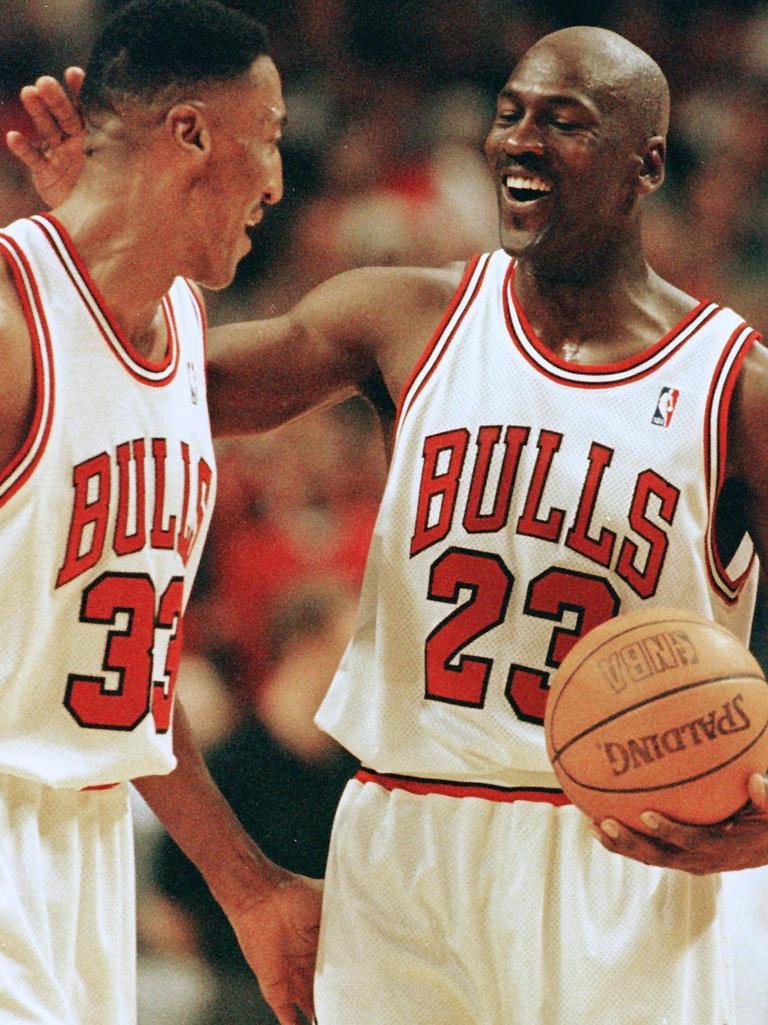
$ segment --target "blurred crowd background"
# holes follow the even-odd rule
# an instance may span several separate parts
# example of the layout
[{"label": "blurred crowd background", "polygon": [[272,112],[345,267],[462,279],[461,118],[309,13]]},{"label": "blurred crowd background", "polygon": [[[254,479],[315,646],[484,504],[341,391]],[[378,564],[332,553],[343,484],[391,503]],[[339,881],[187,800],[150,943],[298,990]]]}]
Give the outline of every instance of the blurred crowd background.
[{"label": "blurred crowd background", "polygon": [[[268,24],[290,114],[284,143],[286,198],[264,221],[231,289],[209,297],[211,322],[279,313],[317,282],[343,269],[366,264],[440,264],[497,246],[495,200],[480,150],[496,95],[519,55],[542,33],[568,24],[595,24],[615,29],[654,55],[670,79],[673,102],[668,178],[664,190],[647,205],[646,236],[651,262],[661,274],[692,294],[728,303],[768,335],[768,4],[736,0],[725,3],[557,3],[533,0],[232,0]],[[321,876],[334,804],[353,763],[313,726],[312,717],[351,630],[367,546],[384,477],[382,439],[366,405],[355,401],[257,439],[219,445],[220,489],[214,524],[188,618],[180,688],[214,774],[247,825],[270,855],[296,871]],[[256,1025],[270,1022],[229,931],[197,877],[137,799],[140,961],[140,1025]],[[93,33],[119,4],[116,0],[0,0],[0,130],[26,126],[16,95],[21,84],[85,60]],[[39,205],[19,167],[4,152],[0,157],[0,223],[34,211]],[[753,642],[761,659],[765,645],[761,630]]]}]

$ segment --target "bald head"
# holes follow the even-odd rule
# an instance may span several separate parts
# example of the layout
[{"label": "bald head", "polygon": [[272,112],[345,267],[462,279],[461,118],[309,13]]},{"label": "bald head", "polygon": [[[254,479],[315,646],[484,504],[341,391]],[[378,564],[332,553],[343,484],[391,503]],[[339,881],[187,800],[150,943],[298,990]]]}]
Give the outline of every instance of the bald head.
[{"label": "bald head", "polygon": [[567,84],[592,96],[602,111],[609,115],[618,115],[627,129],[643,138],[666,135],[669,118],[669,90],[666,78],[657,64],[648,54],[617,33],[597,27],[577,26],[556,31],[542,38],[528,50],[520,60],[518,69],[532,62],[555,65]]},{"label": "bald head", "polygon": [[585,273],[585,252],[589,252],[589,267],[604,269],[608,263],[631,265],[642,251],[641,218],[642,201],[661,187],[664,177],[669,101],[668,85],[659,67],[646,53],[616,33],[593,27],[572,27],[545,36],[523,55],[499,94],[495,115],[485,143],[486,158],[497,181],[502,245],[510,255],[536,262],[537,272],[562,281]]}]

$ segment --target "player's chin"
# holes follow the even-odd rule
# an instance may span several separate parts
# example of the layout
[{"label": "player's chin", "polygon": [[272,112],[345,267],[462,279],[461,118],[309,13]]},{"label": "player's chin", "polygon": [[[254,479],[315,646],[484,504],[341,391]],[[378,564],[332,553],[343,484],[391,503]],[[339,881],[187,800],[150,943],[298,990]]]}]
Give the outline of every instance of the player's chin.
[{"label": "player's chin", "polygon": [[224,232],[220,238],[220,244],[212,251],[208,251],[201,262],[198,275],[193,278],[200,286],[212,291],[220,291],[227,288],[234,281],[238,265],[241,261],[251,250],[251,241],[248,235],[243,230],[242,234],[231,232],[227,234],[228,243],[224,241]]},{"label": "player's chin", "polygon": [[502,219],[500,227],[500,238],[502,247],[508,255],[518,258],[536,254],[540,249],[548,234],[546,223],[516,223],[507,219]]},{"label": "player's chin", "polygon": [[195,278],[197,284],[206,289],[212,291],[220,291],[225,289],[231,285],[235,277],[238,261],[233,261],[229,266],[214,269],[210,269]]}]

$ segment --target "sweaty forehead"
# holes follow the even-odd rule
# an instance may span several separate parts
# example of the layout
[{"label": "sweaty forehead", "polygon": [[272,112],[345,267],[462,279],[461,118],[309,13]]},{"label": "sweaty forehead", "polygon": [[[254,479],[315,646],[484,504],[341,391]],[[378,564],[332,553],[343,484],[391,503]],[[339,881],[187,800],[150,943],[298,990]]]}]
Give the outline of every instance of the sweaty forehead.
[{"label": "sweaty forehead", "polygon": [[630,130],[646,137],[666,133],[669,113],[669,91],[665,76],[654,60],[645,52],[617,33],[593,27],[574,27],[553,32],[535,44],[522,58],[512,74],[506,88],[518,92],[527,91],[539,97],[556,96],[570,96],[583,102],[602,116],[612,115]]},{"label": "sweaty forehead", "polygon": [[599,110],[607,112],[616,106],[620,95],[625,92],[627,81],[627,69],[610,60],[598,59],[596,54],[571,48],[567,50],[542,42],[524,55],[510,77],[506,87],[515,91],[532,93],[543,98],[554,95],[560,97],[569,96],[594,106]]},{"label": "sweaty forehead", "polygon": [[259,57],[252,65],[248,73],[229,87],[218,99],[226,117],[235,122],[244,121],[263,130],[279,129],[285,121],[286,114],[279,73],[269,57]]},{"label": "sweaty forehead", "polygon": [[281,121],[285,119],[285,109],[280,76],[271,58],[263,56],[255,60],[249,72],[249,79],[255,89],[258,102],[272,115]]}]

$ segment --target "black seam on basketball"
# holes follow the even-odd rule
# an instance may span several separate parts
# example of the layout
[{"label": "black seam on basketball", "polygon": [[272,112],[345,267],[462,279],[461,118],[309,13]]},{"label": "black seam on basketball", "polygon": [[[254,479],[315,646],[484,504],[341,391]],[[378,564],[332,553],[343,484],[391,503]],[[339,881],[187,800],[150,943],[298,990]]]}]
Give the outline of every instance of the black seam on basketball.
[{"label": "black seam on basketball", "polygon": [[743,748],[726,760],[704,771],[674,782],[660,783],[650,786],[627,788],[612,788],[584,783],[571,775],[560,762],[560,769],[569,780],[581,788],[588,791],[610,794],[630,794],[647,793],[671,789],[691,783],[706,777],[722,769],[738,759],[758,742],[765,733],[768,726],[768,721],[756,736]]},{"label": "black seam on basketball", "polygon": [[[582,659],[571,671],[569,675],[563,682],[559,683],[558,694],[555,701],[555,709],[563,692],[570,682],[574,674],[590,659],[607,645],[612,644],[617,640],[635,631],[655,626],[669,626],[670,621],[662,616],[656,621],[648,621],[641,624],[630,625],[620,632],[613,633],[602,643],[586,652]],[[693,619],[674,619],[673,623],[714,629],[720,634],[732,639],[732,634],[718,623]],[[614,622],[612,619],[606,622]]]},{"label": "black seam on basketball", "polygon": [[587,736],[595,730],[627,714],[654,702],[679,693],[702,686],[726,681],[735,682],[757,680],[768,686],[768,682],[761,674],[741,674],[737,677],[723,675],[711,678],[697,680],[650,696],[633,704],[622,708],[613,714],[599,721],[592,723],[585,729],[572,737],[561,747],[555,748],[553,735],[555,727],[556,705],[550,721],[550,735],[553,746],[553,760],[559,760],[561,755],[572,745]]}]

